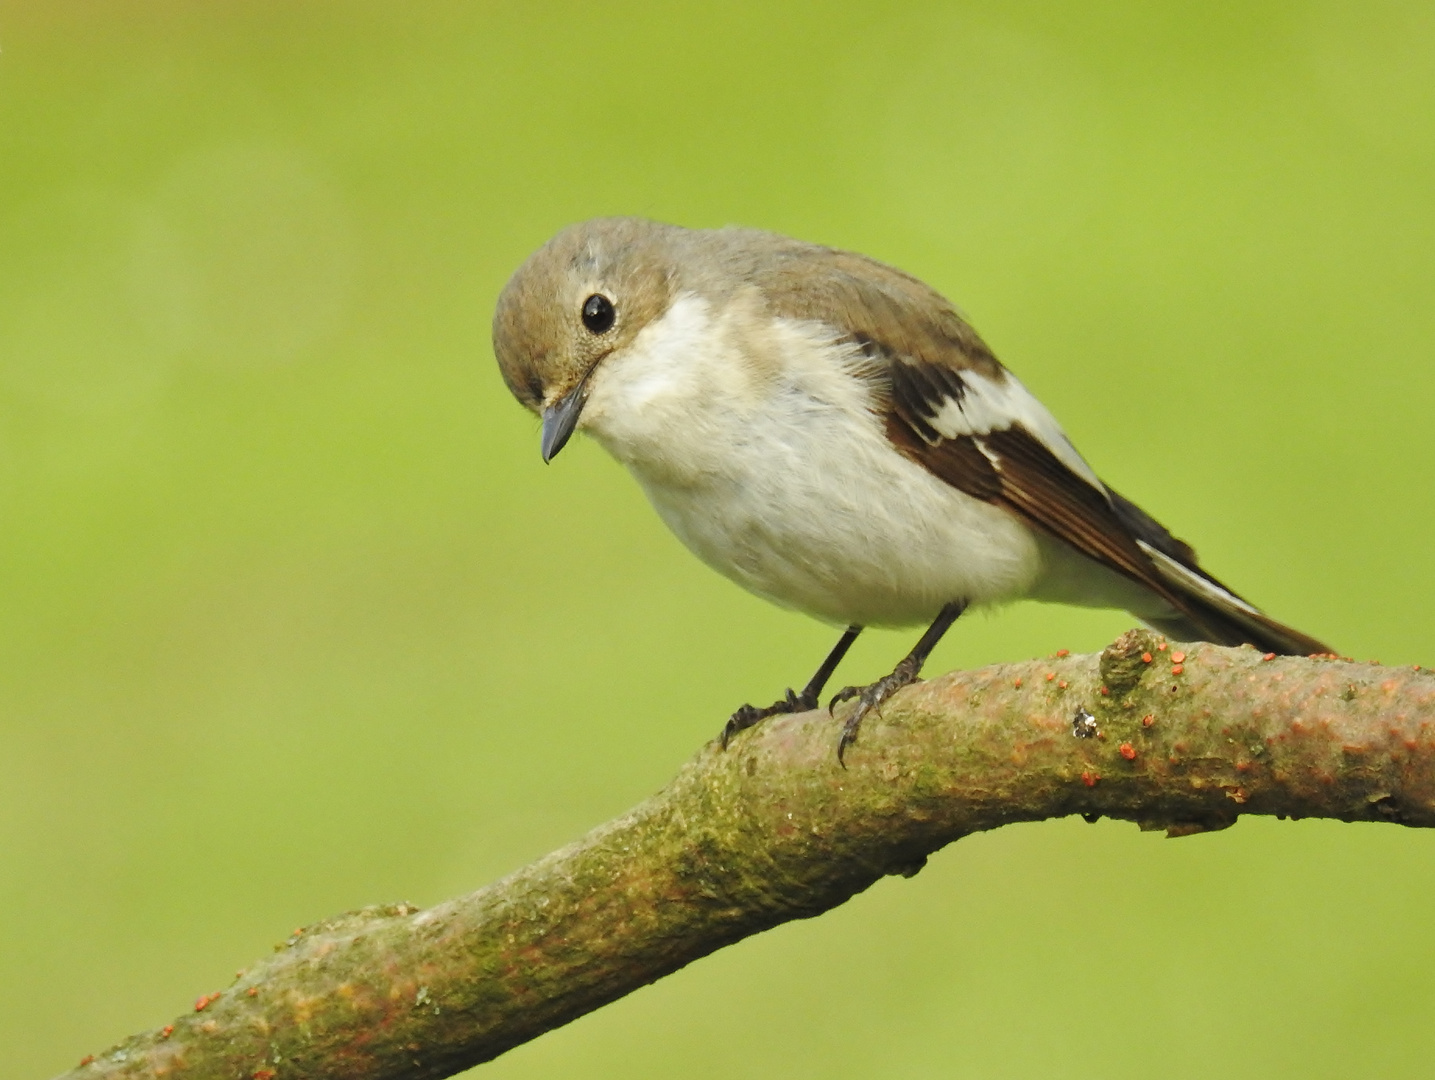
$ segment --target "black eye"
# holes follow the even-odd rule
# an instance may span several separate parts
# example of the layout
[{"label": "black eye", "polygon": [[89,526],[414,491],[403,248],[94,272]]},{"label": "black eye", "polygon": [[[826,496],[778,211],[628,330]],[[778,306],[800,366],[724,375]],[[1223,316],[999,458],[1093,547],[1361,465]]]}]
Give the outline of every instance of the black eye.
[{"label": "black eye", "polygon": [[601,294],[593,294],[586,299],[581,309],[581,317],[586,329],[595,334],[603,334],[611,328],[615,320],[616,312],[610,300]]}]

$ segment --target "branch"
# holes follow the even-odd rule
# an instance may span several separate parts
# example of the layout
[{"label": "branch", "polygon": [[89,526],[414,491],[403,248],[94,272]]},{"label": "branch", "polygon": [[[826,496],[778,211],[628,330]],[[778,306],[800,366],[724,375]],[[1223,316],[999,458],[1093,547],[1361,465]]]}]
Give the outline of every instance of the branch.
[{"label": "branch", "polygon": [[709,743],[662,792],[580,840],[477,892],[422,911],[407,905],[365,909],[312,926],[170,1026],[132,1038],[66,1075],[76,1078],[416,1080],[449,1076],[553,1029],[746,936],[835,907],[887,874],[915,874],[932,851],[978,830],[1078,813],[1125,819],[1175,836],[1227,827],[1242,813],[1435,826],[1435,672],[1320,659],[1264,658],[1252,649],[1165,645],[1147,631],[1130,631],[1104,652],[951,673],[901,693],[866,723],[844,771],[834,758],[838,726],[823,712],[773,719],[738,737],[726,752]]}]

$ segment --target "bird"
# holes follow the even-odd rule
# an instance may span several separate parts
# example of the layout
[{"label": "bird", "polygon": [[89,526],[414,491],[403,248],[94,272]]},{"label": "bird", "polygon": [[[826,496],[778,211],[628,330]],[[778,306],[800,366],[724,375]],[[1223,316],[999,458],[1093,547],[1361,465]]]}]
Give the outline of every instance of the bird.
[{"label": "bird", "polygon": [[761,708],[746,703],[730,716],[720,734],[722,745],[770,716],[817,709],[825,686],[864,627],[927,626],[914,647],[882,679],[838,691],[827,705],[855,699],[836,742],[841,765],[865,718],[901,688],[917,681],[930,651],[965,610],[1021,598],[1124,610],[1166,636],[1296,655],[1330,653],[1325,644],[1264,614],[1199,566],[1194,549],[1100,479],[1051,414],[996,357],[951,301],[915,277],[867,256],[750,228],[693,229],[634,217],[602,217],[565,227],[527,258],[499,293],[493,320],[493,349],[501,375],[517,401],[541,418],[541,458],[551,462],[577,430],[588,434],[632,474],[667,527],[703,562],[758,596],[845,629],[805,687]]}]

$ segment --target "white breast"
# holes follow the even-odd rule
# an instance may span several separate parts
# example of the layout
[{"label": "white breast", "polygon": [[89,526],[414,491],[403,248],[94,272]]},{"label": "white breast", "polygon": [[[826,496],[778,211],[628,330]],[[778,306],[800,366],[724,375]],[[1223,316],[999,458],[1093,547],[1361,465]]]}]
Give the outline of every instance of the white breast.
[{"label": "white breast", "polygon": [[927,621],[949,601],[989,602],[1026,594],[1042,567],[1038,545],[1031,531],[1009,512],[961,493],[892,449],[871,406],[868,385],[856,375],[865,359],[818,324],[770,319],[739,299],[716,315],[704,299],[684,294],[626,349],[607,358],[593,375],[581,424],[636,476],[664,521],[703,561],[755,593],[837,624],[904,625]]}]

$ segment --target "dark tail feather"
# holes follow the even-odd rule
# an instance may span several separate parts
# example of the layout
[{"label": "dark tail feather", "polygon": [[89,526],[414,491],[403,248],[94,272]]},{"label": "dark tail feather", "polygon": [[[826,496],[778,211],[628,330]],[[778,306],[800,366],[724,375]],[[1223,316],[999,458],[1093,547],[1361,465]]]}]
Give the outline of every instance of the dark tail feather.
[{"label": "dark tail feather", "polygon": [[1232,646],[1248,643],[1263,651],[1287,655],[1324,654],[1334,652],[1327,645],[1269,617],[1214,580],[1144,540],[1137,540],[1166,584],[1180,613],[1179,617],[1150,621],[1155,628],[1178,639],[1191,638]]}]

